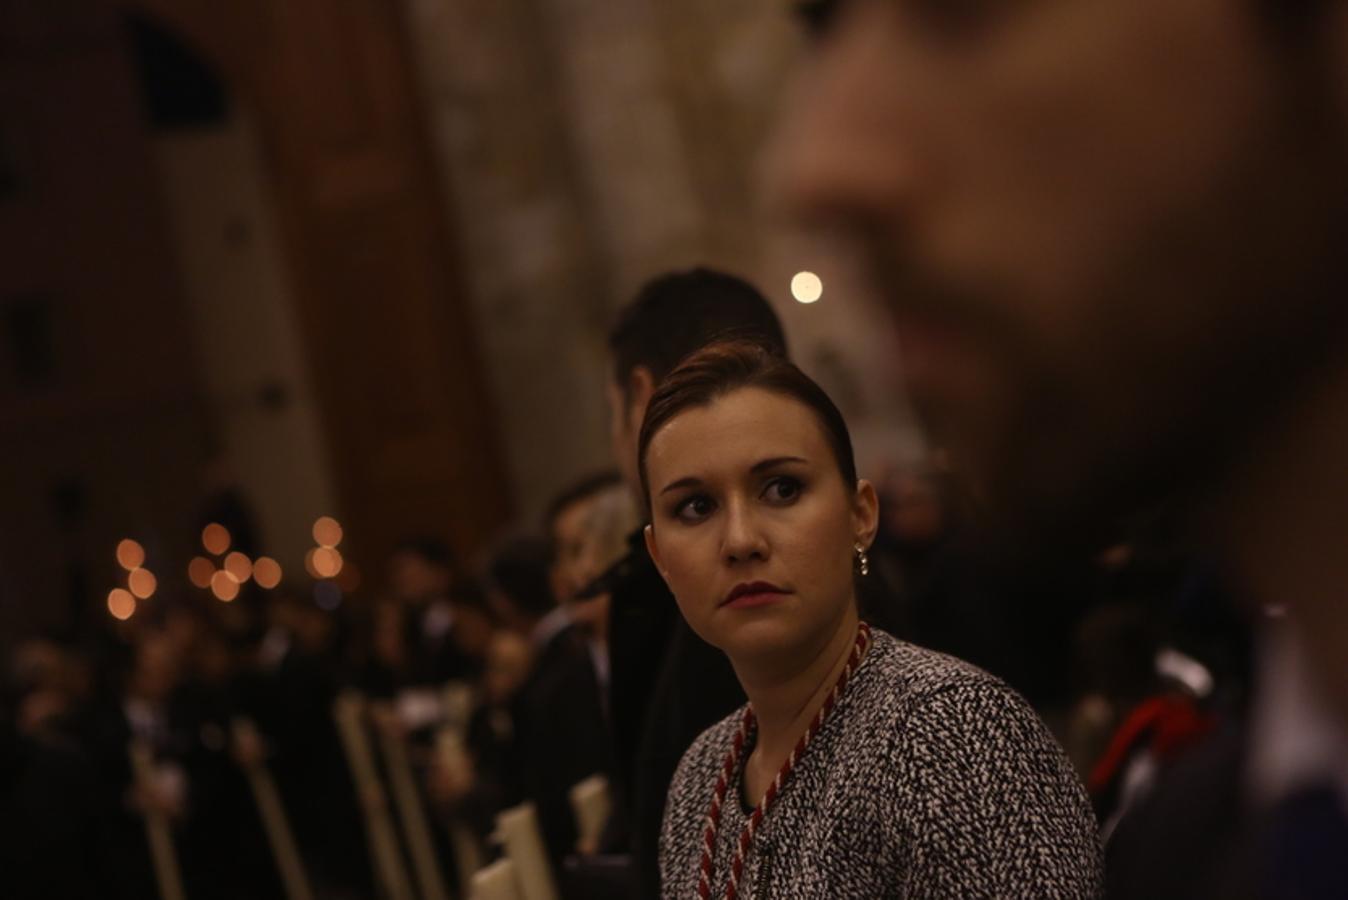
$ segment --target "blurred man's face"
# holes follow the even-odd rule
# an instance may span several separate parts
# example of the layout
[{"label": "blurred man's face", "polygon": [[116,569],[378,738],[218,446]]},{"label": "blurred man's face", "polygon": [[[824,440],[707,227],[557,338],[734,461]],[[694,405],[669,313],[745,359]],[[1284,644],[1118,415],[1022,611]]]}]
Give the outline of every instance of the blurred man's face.
[{"label": "blurred man's face", "polygon": [[136,649],[136,661],[132,682],[132,692],[153,702],[166,701],[178,683],[180,668],[180,660],[174,639],[164,634],[144,635]]},{"label": "blurred man's face", "polygon": [[532,650],[527,640],[514,632],[501,630],[494,633],[487,647],[484,677],[484,688],[489,703],[504,704],[516,693],[527,677],[532,663]]},{"label": "blurred man's face", "polygon": [[577,593],[601,573],[590,522],[598,495],[592,495],[576,501],[557,512],[551,524],[551,538],[554,550],[554,557],[550,572],[554,594],[562,604],[571,602]]},{"label": "blurred man's face", "polygon": [[550,573],[552,589],[559,602],[567,607],[574,621],[591,634],[602,634],[606,628],[609,598],[604,596],[578,601],[576,595],[595,580],[613,560],[604,554],[600,535],[596,533],[596,512],[602,494],[596,493],[574,502],[558,511],[551,525],[551,537],[554,547],[554,558]]},{"label": "blurred man's face", "polygon": [[316,655],[326,652],[332,645],[335,627],[332,619],[327,613],[306,603],[299,603],[294,606],[289,614],[291,625],[299,643],[305,652]]},{"label": "blurred man's face", "polygon": [[901,545],[917,547],[928,545],[936,541],[941,535],[944,528],[944,513],[941,499],[934,485],[924,477],[911,473],[896,475],[886,486],[884,501],[881,505],[881,513],[891,534]]},{"label": "blurred man's face", "polygon": [[833,226],[860,252],[895,322],[908,390],[942,443],[1022,535],[1104,518],[1145,490],[1165,490],[1239,447],[1261,415],[1325,357],[1338,315],[1335,230],[1344,205],[1335,101],[1310,61],[1325,49],[1275,33],[1255,15],[1256,0],[856,0],[839,4],[831,27],[821,35],[791,96],[767,161],[773,198],[809,220]]},{"label": "blurred man's face", "polygon": [[609,410],[610,444],[614,459],[625,481],[635,493],[639,488],[639,478],[637,474],[637,447],[641,421],[645,408],[637,409],[635,417],[633,406],[622,386],[610,379],[606,387],[606,397]]},{"label": "blurred man's face", "polygon": [[389,562],[389,581],[391,591],[398,599],[415,605],[443,595],[448,591],[451,581],[450,573],[444,567],[430,561],[418,553],[406,550],[401,550],[394,553]]}]

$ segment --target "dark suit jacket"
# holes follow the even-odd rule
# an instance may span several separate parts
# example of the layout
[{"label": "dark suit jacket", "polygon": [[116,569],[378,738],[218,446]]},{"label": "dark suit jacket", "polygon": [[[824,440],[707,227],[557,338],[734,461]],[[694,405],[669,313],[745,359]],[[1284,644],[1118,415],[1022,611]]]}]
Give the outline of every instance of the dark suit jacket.
[{"label": "dark suit jacket", "polygon": [[64,739],[38,738],[16,734],[8,720],[0,721],[0,870],[5,897],[15,900],[37,900],[54,897],[76,900],[110,895],[103,878],[116,872],[104,872],[99,855],[101,831],[107,820],[98,803],[100,786],[86,754],[75,744]]},{"label": "dark suit jacket", "polygon": [[1252,897],[1247,859],[1243,860],[1253,839],[1240,797],[1240,781],[1245,753],[1242,732],[1233,729],[1219,733],[1176,763],[1162,775],[1148,796],[1121,819],[1106,849],[1108,897],[1129,898]]},{"label": "dark suit jacket", "polygon": [[520,793],[537,805],[540,824],[554,866],[559,872],[561,861],[574,850],[577,834],[569,797],[571,786],[594,774],[611,772],[609,741],[601,706],[598,685],[585,640],[575,626],[567,626],[539,650],[532,671],[513,702],[513,712]]},{"label": "dark suit jacket", "polygon": [[[410,659],[409,679],[412,684],[440,686],[451,680],[474,680],[481,674],[481,663],[460,649],[454,638],[454,624],[438,635],[429,634],[426,624],[431,604],[417,610],[409,617],[407,637]],[[446,598],[434,602],[447,603]]]},{"label": "dark suit jacket", "polygon": [[1256,810],[1243,798],[1242,779],[1248,752],[1246,731],[1234,726],[1214,736],[1164,774],[1148,797],[1124,816],[1107,848],[1107,889],[1111,900],[1187,898],[1303,900],[1348,897],[1348,832],[1340,812],[1335,822],[1294,812],[1295,797],[1271,811]]},{"label": "dark suit jacket", "polygon": [[615,739],[620,798],[630,822],[632,847],[642,898],[659,896],[658,841],[666,796],[679,760],[698,735],[745,703],[745,697],[725,654],[701,640],[685,623],[669,591],[650,558],[640,529],[629,538],[629,554],[602,578],[600,587],[611,593],[610,634],[610,712]]},{"label": "dark suit jacket", "polygon": [[361,897],[374,894],[359,801],[331,710],[339,687],[334,658],[308,653],[293,644],[273,669],[256,674],[248,683],[249,707],[269,745],[268,766],[272,772],[311,881],[320,895],[327,884],[349,885]]}]

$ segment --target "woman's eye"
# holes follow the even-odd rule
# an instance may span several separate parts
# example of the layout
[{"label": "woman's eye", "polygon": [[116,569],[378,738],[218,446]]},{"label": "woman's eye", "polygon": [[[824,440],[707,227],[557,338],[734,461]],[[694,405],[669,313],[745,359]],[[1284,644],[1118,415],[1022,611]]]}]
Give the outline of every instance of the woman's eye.
[{"label": "woman's eye", "polygon": [[764,491],[764,497],[771,502],[782,503],[790,502],[798,496],[802,488],[801,482],[795,478],[785,477],[778,477],[769,482]]},{"label": "woman's eye", "polygon": [[686,523],[692,523],[700,521],[708,516],[714,510],[714,505],[708,497],[698,495],[687,499],[677,506],[674,511],[674,517]]}]

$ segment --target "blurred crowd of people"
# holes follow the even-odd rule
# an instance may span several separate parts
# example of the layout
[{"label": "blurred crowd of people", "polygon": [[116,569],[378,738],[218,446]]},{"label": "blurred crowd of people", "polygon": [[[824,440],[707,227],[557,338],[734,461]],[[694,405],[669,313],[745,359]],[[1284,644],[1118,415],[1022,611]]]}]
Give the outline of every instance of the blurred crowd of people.
[{"label": "blurred crowd of people", "polygon": [[[672,770],[694,735],[744,701],[723,656],[687,630],[646,554],[639,527],[644,520],[627,477],[615,469],[584,478],[554,498],[537,527],[495,541],[481,560],[469,565],[435,537],[408,538],[385,560],[382,583],[333,603],[302,585],[246,589],[234,603],[186,593],[81,641],[37,637],[21,641],[5,661],[3,847],[8,896],[151,897],[163,890],[146,825],[165,822],[187,897],[283,896],[283,865],[254,782],[259,771],[273,780],[305,874],[320,897],[387,896],[389,875],[377,849],[379,820],[393,820],[399,866],[411,870],[414,818],[389,816],[392,769],[405,763],[414,775],[417,803],[426,811],[435,864],[451,885],[500,851],[495,817],[518,803],[533,803],[553,878],[567,897],[649,896],[656,888],[652,846]],[[1106,828],[1170,759],[1244,704],[1248,675],[1247,624],[1236,618],[1216,581],[1194,565],[1157,513],[1096,558],[1040,559],[1033,570],[1008,565],[983,541],[978,503],[937,453],[929,462],[877,472],[883,518],[860,601],[867,620],[902,639],[961,657],[1001,677],[1023,694],[1055,729],[1089,787]],[[614,329],[614,449],[623,460],[627,406],[640,398],[683,351],[737,323],[776,326],[769,306],[753,288],[732,277],[697,269],[655,280]],[[602,828],[579,821],[571,790],[597,774],[608,789]],[[342,697],[358,699],[358,726],[377,751],[373,777],[336,710]],[[144,747],[151,764],[138,767],[132,746]]]},{"label": "blurred crowd of people", "polygon": [[[864,618],[897,638],[966,659],[1014,687],[1052,728],[1089,789],[1102,832],[1107,886],[1113,897],[1344,897],[1348,835],[1348,625],[1343,527],[1348,446],[1343,154],[1348,125],[1342,4],[1302,0],[1029,4],[809,0],[796,4],[814,38],[801,78],[789,91],[761,173],[768,206],[854,252],[900,337],[905,391],[945,454],[875,472],[883,521],[857,589]],[[576,483],[524,534],[482,540],[491,552],[470,565],[432,537],[407,540],[387,560],[379,582],[343,598],[302,585],[246,590],[232,603],[173,594],[127,622],[13,642],[4,661],[0,748],[0,869],[7,897],[292,897],[297,860],[321,897],[401,896],[391,885],[413,875],[426,896],[436,870],[451,882],[499,853],[502,812],[532,803],[550,876],[568,897],[657,896],[656,840],[674,766],[696,736],[746,702],[727,660],[683,621],[642,537],[636,448],[647,403],[679,361],[718,337],[749,338],[759,350],[790,358],[782,328],[762,294],[730,275],[699,269],[656,277],[622,310],[609,337],[614,471]],[[597,808],[574,801],[598,775],[608,799]]]}]

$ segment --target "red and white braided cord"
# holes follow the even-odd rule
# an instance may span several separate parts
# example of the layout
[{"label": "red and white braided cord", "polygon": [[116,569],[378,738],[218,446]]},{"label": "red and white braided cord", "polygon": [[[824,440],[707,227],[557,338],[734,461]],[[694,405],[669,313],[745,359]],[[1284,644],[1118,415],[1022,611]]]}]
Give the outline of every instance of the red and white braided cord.
[{"label": "red and white braided cord", "polygon": [[[796,763],[833,708],[849,680],[870,646],[871,638],[869,626],[862,621],[848,662],[822,705],[784,763],[740,834],[725,895],[726,900],[735,900],[747,853],[762,822],[793,770]],[[714,792],[703,833],[703,845],[699,871],[698,893],[700,900],[710,900],[714,853],[723,804],[754,720],[753,710],[750,706],[745,712],[731,747],[727,753]]]}]

